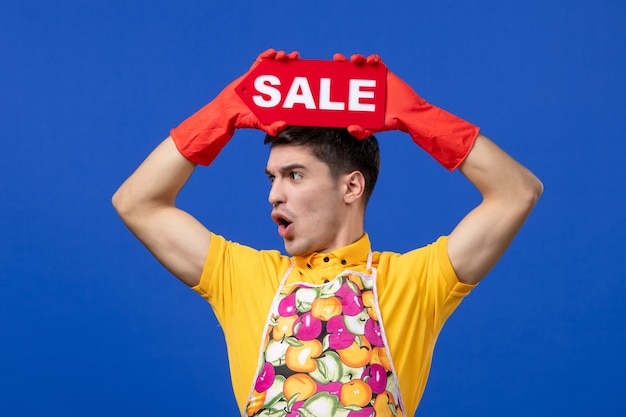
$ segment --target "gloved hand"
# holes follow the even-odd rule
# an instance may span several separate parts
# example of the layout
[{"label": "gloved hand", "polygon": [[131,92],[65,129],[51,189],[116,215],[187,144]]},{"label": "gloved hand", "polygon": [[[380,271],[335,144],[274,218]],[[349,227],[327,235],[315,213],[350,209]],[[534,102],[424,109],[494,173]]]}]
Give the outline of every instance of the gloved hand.
[{"label": "gloved hand", "polygon": [[[363,139],[379,131],[399,130],[409,134],[415,142],[425,150],[447,169],[452,170],[461,164],[471,149],[479,131],[478,127],[428,103],[415,92],[411,87],[390,71],[387,71],[387,85],[385,119],[383,128],[376,130],[365,129],[360,126],[352,125],[348,127],[348,131],[356,138]],[[351,55],[350,61],[356,65],[376,65],[382,62],[381,58],[377,55],[372,55],[366,58],[359,54]],[[346,57],[340,54],[334,54],[334,60],[341,61],[349,61]]]},{"label": "gloved hand", "polygon": [[[208,166],[215,158],[234,134],[235,129],[242,128],[253,128],[261,130],[273,136],[279,133],[287,127],[286,121],[277,121],[269,125],[263,125],[235,92],[235,88],[247,74],[246,73],[234,81],[221,91],[217,97],[183,122],[177,127],[171,130],[170,134],[181,154],[194,163]],[[263,58],[281,60],[298,59],[299,55],[297,51],[287,54],[282,51],[276,51],[271,48],[259,55],[249,71],[259,64]]]}]

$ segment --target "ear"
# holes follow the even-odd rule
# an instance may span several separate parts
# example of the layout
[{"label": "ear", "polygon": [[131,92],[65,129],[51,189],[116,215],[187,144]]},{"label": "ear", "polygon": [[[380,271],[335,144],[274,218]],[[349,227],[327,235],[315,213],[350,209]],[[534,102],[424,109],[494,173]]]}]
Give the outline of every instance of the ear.
[{"label": "ear", "polygon": [[350,173],[345,175],[344,178],[345,189],[344,200],[347,204],[352,204],[360,200],[363,194],[365,186],[365,179],[363,175],[360,171],[354,171]]}]

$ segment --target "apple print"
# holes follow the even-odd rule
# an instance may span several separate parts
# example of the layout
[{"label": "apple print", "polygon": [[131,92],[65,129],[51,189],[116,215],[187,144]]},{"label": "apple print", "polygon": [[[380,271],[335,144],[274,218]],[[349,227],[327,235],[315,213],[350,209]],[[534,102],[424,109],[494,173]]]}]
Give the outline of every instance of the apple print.
[{"label": "apple print", "polygon": [[367,366],[361,377],[362,380],[366,381],[371,388],[374,394],[380,394],[386,390],[387,380],[387,374],[385,369],[382,365],[376,364],[371,364],[373,365]]},{"label": "apple print", "polygon": [[337,397],[326,392],[321,392],[316,394],[304,402],[306,403],[299,409],[300,417],[334,417],[336,412],[339,407],[339,401]]},{"label": "apple print", "polygon": [[342,306],[342,310],[345,315],[352,316],[359,314],[364,308],[363,303],[361,298],[360,289],[352,281],[348,281],[343,284],[337,292],[336,295],[341,302]]},{"label": "apple print", "polygon": [[373,406],[377,413],[376,415],[386,416],[397,415],[400,410],[398,410],[395,404],[395,400],[393,394],[387,391],[385,391],[377,396],[373,404]]},{"label": "apple print", "polygon": [[266,349],[265,354],[265,360],[275,366],[285,365],[285,355],[287,350],[290,346],[286,339],[278,341],[270,340]]},{"label": "apple print", "polygon": [[296,372],[303,372],[307,373],[312,372],[316,369],[317,364],[315,359],[319,357],[323,350],[322,344],[318,340],[314,339],[313,340],[301,341],[297,344],[290,345],[285,354],[286,365],[292,370]]},{"label": "apple print", "polygon": [[338,396],[340,393],[342,385],[342,383],[338,382],[330,382],[326,384],[320,384],[318,381],[317,386],[317,392],[327,392]]},{"label": "apple print", "polygon": [[376,413],[374,408],[370,406],[369,406],[357,411],[350,411],[347,417],[372,417],[376,416]]},{"label": "apple print", "polygon": [[356,336],[354,342],[349,347],[342,349],[336,349],[343,364],[353,367],[361,367],[370,363],[372,356],[372,351],[371,344],[364,338],[360,336]]},{"label": "apple print", "polygon": [[283,390],[284,399],[286,399],[291,403],[301,400],[304,401],[312,397],[316,392],[316,382],[305,373],[294,373],[285,379]]},{"label": "apple print", "polygon": [[320,335],[322,328],[322,323],[320,319],[313,317],[310,311],[303,314],[294,322],[293,327],[293,333],[296,338],[302,340],[311,340],[316,338]]},{"label": "apple print", "polygon": [[374,320],[378,320],[379,317],[377,309],[375,307],[375,297],[373,291],[369,290],[367,291],[363,291],[361,295],[364,306],[368,313],[370,317]]},{"label": "apple print", "polygon": [[314,299],[318,297],[320,289],[315,288],[298,288],[295,293],[295,304],[298,311],[302,312],[306,312],[311,310],[311,306]]},{"label": "apple print", "polygon": [[268,362],[265,362],[263,367],[257,378],[255,385],[255,390],[260,393],[268,390],[273,383],[275,378],[275,370],[272,364]]},{"label": "apple print", "polygon": [[266,397],[266,392],[259,393],[255,389],[250,395],[249,400],[246,406],[246,409],[248,416],[256,415],[264,404]]},{"label": "apple print", "polygon": [[327,323],[326,329],[328,333],[328,341],[330,349],[342,349],[347,347],[351,345],[354,341],[355,335],[349,332],[345,327],[344,320],[342,316],[333,316]]},{"label": "apple print", "polygon": [[374,280],[370,277],[361,277],[362,287],[365,290],[372,290],[374,286]]},{"label": "apple print", "polygon": [[265,405],[271,405],[277,402],[283,397],[283,386],[285,381],[285,377],[281,375],[276,375],[273,383],[267,391],[265,401]]},{"label": "apple print", "polygon": [[357,367],[351,367],[343,363],[343,374],[339,382],[346,383],[354,379],[359,379],[365,370],[365,366]]},{"label": "apple print", "polygon": [[256,417],[282,417],[284,414],[284,410],[264,409],[258,414],[253,415]]},{"label": "apple print", "polygon": [[328,321],[331,317],[342,314],[342,305],[338,297],[334,296],[328,296],[324,298],[320,297],[314,300],[311,306],[311,314],[315,317],[323,321]]},{"label": "apple print", "polygon": [[366,322],[370,319],[369,315],[366,309],[363,309],[359,314],[352,316],[344,316],[344,323],[347,330],[351,333],[355,335],[365,335],[365,330]]},{"label": "apple print", "polygon": [[327,384],[331,382],[339,380],[343,372],[343,367],[338,354],[333,351],[327,351],[326,353],[316,360],[317,365],[315,370],[309,374],[315,381],[321,384]]},{"label": "apple print", "polygon": [[291,316],[297,313],[296,308],[296,294],[292,293],[287,296],[280,301],[278,307],[278,311],[279,315],[284,316]]},{"label": "apple print", "polygon": [[295,314],[291,316],[284,316],[280,315],[276,317],[273,317],[270,321],[271,329],[271,336],[274,341],[279,341],[286,337],[293,336],[293,324],[299,316]]},{"label": "apple print", "polygon": [[329,296],[334,295],[340,288],[343,284],[343,280],[341,278],[337,278],[325,284],[321,289],[320,293],[320,297],[325,298]]},{"label": "apple print", "polygon": [[[280,294],[282,298],[274,308],[262,361],[254,385],[254,391],[263,396],[257,409],[247,411],[257,417],[373,417],[377,415],[390,415],[402,412],[389,407],[394,405],[392,393],[398,392],[397,381],[389,372],[390,367],[385,355],[382,330],[374,310],[372,289],[373,281],[359,276],[341,276],[321,286],[296,285],[290,294]],[[295,374],[279,375],[289,370]],[[297,384],[294,378],[304,379]]]},{"label": "apple print", "polygon": [[345,407],[350,407],[354,406],[359,407],[364,407],[370,404],[370,401],[372,397],[372,392],[370,387],[362,380],[356,379],[348,382],[342,385],[340,396],[340,402]]},{"label": "apple print", "polygon": [[285,417],[300,417],[300,415],[298,411],[303,405],[305,401],[298,401],[289,407],[289,404],[286,409],[287,411],[288,409],[287,415],[286,413]]},{"label": "apple print", "polygon": [[372,346],[377,346],[379,347],[384,346],[381,329],[377,321],[371,320],[369,318],[365,324],[365,336]]},{"label": "apple print", "polygon": [[393,374],[389,374],[387,379],[386,390],[386,391],[394,393],[395,392],[399,392],[399,389],[398,384],[396,378]]}]

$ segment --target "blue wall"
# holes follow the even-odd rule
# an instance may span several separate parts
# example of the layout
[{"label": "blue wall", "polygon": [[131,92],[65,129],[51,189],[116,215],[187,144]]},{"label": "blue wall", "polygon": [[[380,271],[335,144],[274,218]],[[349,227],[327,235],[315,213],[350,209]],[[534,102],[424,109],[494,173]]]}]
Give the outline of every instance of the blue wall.
[{"label": "blue wall", "polygon": [[[504,258],[448,321],[437,346],[431,377],[417,416],[481,415],[485,416],[622,415],[625,361],[624,285],[626,92],[626,5],[619,1],[527,1],[421,2],[413,1],[307,2],[111,1],[103,2],[23,0],[0,5],[0,118],[3,127],[0,165],[0,414],[8,416],[148,416],[236,415],[221,332],[207,303],[169,275],[126,230],[109,203],[114,190],[173,127],[217,94],[227,83],[246,70],[258,53],[270,47],[300,51],[304,58],[327,59],[334,53],[380,53],[390,69],[410,83],[425,99],[481,126],[483,132],[537,174],[545,184],[544,196]],[[448,233],[480,196],[459,173],[447,173],[398,131],[380,134],[383,162],[381,178],[369,210],[367,224],[375,249],[406,251]],[[260,132],[240,131],[211,167],[198,169],[181,196],[180,204],[219,234],[259,248],[283,248],[269,217],[268,186],[263,173],[266,153]]]}]

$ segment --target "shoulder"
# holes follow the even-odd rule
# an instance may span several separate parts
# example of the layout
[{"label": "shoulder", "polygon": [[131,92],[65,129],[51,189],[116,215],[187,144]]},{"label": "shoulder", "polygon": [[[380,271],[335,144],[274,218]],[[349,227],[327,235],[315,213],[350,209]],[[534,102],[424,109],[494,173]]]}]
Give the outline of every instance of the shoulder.
[{"label": "shoulder", "polygon": [[226,239],[222,236],[212,233],[211,242],[199,285],[195,289],[203,293],[208,293],[228,287],[236,286],[246,283],[250,278],[258,282],[260,277],[274,277],[287,268],[290,262],[289,258],[283,255],[278,250],[260,250]]},{"label": "shoulder", "polygon": [[447,248],[448,236],[442,236],[433,242],[405,253],[399,253],[386,251],[373,253],[373,261],[378,270],[382,282],[393,281],[396,285],[405,282],[411,285],[417,284],[424,287],[434,284],[451,290],[461,284],[450,260]]},{"label": "shoulder", "polygon": [[429,267],[434,267],[446,269],[451,266],[447,252],[447,236],[441,236],[435,241],[415,249],[402,253],[390,251],[373,252],[373,263],[379,270],[392,268],[397,271],[401,271],[413,275],[418,274]]},{"label": "shoulder", "polygon": [[405,253],[384,252],[380,253],[377,271],[377,284],[379,291],[382,310],[392,305],[394,310],[387,313],[394,315],[393,311],[404,311],[407,315],[411,311],[416,311],[424,317],[433,317],[432,326],[441,326],[458,305],[464,297],[468,295],[475,286],[461,282],[451,264],[447,249],[447,236],[442,236],[432,243]]},{"label": "shoulder", "polygon": [[255,258],[263,258],[263,259],[279,261],[288,260],[289,258],[283,255],[277,250],[260,250],[234,241],[228,240],[222,236],[211,232],[211,244],[207,256],[207,262],[213,260],[218,261],[227,258],[232,258],[238,260],[242,258],[249,261]]}]

